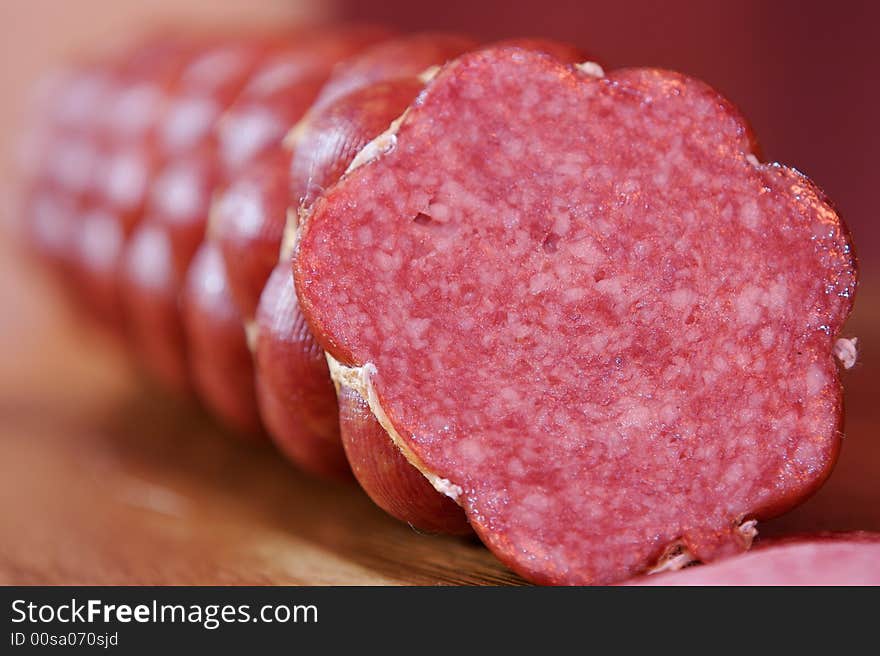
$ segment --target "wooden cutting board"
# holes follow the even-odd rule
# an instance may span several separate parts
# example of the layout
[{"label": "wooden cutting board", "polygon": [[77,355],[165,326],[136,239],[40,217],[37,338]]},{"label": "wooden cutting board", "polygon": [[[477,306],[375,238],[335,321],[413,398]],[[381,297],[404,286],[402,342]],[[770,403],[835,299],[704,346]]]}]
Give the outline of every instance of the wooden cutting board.
[{"label": "wooden cutting board", "polygon": [[[122,348],[76,317],[46,274],[27,262],[0,232],[0,440],[0,584],[522,584],[475,540],[423,535],[383,514],[356,487],[319,482],[298,472],[267,445],[248,444],[226,434],[195,408],[150,389],[129,363]],[[848,408],[847,437],[835,475],[822,491],[794,513],[760,526],[761,534],[828,528],[880,528],[880,459],[876,391],[880,378],[880,315],[873,287],[864,284],[857,313],[846,333],[862,337],[861,365],[846,375]]]}]

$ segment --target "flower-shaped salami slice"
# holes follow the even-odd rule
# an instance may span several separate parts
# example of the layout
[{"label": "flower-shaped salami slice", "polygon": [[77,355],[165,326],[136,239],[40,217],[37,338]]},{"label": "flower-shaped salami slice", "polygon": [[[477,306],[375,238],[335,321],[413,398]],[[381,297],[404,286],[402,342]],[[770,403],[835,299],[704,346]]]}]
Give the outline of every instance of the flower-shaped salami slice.
[{"label": "flower-shaped salami slice", "polygon": [[294,268],[300,304],[319,343],[328,352],[336,379],[359,390],[400,450],[431,482],[463,507],[475,531],[500,559],[531,580],[546,583],[588,584],[620,581],[682,556],[705,561],[748,548],[756,520],[785,510],[812,493],[829,474],[839,447],[842,411],[834,342],[853,301],[857,273],[847,230],[820,191],[801,174],[784,166],[758,163],[749,129],[732,105],[708,86],[687,76],[655,69],[629,69],[603,76],[596,65],[572,66],[515,47],[467,54],[442,69],[396,126],[361,154],[362,163],[319,199],[301,229]]}]

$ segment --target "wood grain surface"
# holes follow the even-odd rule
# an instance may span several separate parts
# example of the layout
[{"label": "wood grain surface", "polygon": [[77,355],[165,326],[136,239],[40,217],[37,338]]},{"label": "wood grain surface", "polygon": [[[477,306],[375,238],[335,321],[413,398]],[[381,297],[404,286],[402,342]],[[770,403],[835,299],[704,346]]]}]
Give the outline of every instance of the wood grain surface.
[{"label": "wood grain surface", "polygon": [[[0,496],[0,584],[517,584],[523,582],[498,563],[477,541],[422,535],[382,514],[356,487],[319,482],[296,471],[267,445],[248,444],[224,433],[192,406],[151,389],[131,366],[123,348],[76,316],[46,274],[23,257],[9,236],[0,233]],[[880,317],[873,288],[866,285],[846,334],[861,336],[861,364],[845,375],[849,411],[843,455],[829,484],[794,513],[759,526],[762,535],[826,528],[880,528],[880,443],[878,439],[877,396]]]}]

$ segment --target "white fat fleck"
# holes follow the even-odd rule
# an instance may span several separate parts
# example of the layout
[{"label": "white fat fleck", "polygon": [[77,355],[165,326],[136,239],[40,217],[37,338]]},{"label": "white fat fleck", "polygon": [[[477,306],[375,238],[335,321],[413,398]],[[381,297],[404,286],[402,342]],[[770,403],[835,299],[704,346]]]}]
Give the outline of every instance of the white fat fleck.
[{"label": "white fat fleck", "polygon": [[569,213],[562,213],[554,218],[553,232],[557,235],[564,236],[569,232],[571,225],[571,219]]},{"label": "white fat fleck", "polygon": [[755,229],[758,225],[761,218],[760,210],[756,201],[751,199],[743,203],[740,212],[740,217],[743,224],[750,229]]},{"label": "white fat fleck", "polygon": [[564,289],[562,293],[562,298],[564,302],[575,302],[585,298],[588,294],[586,289],[579,287],[570,287]]},{"label": "white fat fleck", "polygon": [[787,284],[782,280],[772,284],[767,291],[765,298],[765,305],[775,311],[781,311],[785,306],[788,300],[789,292]]},{"label": "white fat fleck", "polygon": [[447,204],[433,201],[427,209],[427,213],[435,222],[442,223],[448,222],[451,216],[451,210]]},{"label": "white fat fleck", "polygon": [[243,56],[241,51],[217,48],[203,55],[187,68],[186,75],[187,79],[202,87],[216,87],[226,82],[240,73],[247,64],[247,60]]},{"label": "white fat fleck", "polygon": [[188,98],[179,101],[169,113],[170,115],[164,124],[163,135],[164,141],[167,146],[178,151],[193,145],[209,130],[221,110],[211,98]]},{"label": "white fat fleck", "polygon": [[373,258],[379,271],[395,271],[399,269],[402,263],[400,254],[396,252],[392,254],[385,253],[384,251],[378,250],[374,252]]},{"label": "white fat fleck", "polygon": [[531,277],[529,284],[529,291],[534,294],[542,292],[550,288],[554,282],[555,278],[552,273],[545,273],[537,273]]},{"label": "white fat fleck", "polygon": [[729,364],[726,358],[719,354],[716,354],[712,359],[712,364],[714,369],[719,372],[724,372],[729,368]]},{"label": "white fat fleck", "polygon": [[522,462],[519,458],[514,457],[510,461],[508,465],[508,472],[511,478],[517,479],[525,475],[526,470]]},{"label": "white fat fleck", "polygon": [[605,73],[602,67],[598,63],[590,61],[575,64],[575,68],[586,75],[595,78],[605,78]]},{"label": "white fat fleck", "polygon": [[363,165],[394,149],[397,141],[397,133],[409,110],[405,110],[403,114],[392,122],[387,130],[371,141],[359,151],[348,167],[345,173],[346,175]]},{"label": "white fat fleck", "polygon": [[279,90],[295,81],[300,74],[301,66],[298,62],[281,60],[271,64],[255,74],[247,86],[248,91],[260,96],[266,96]]},{"label": "white fat fleck", "polygon": [[431,320],[426,318],[412,318],[407,324],[406,329],[409,335],[414,339],[420,339],[431,325]]},{"label": "white fat fleck", "polygon": [[77,192],[86,189],[89,183],[94,164],[96,163],[97,153],[93,145],[87,139],[72,139],[61,143],[57,150],[57,154],[50,165],[50,170],[53,178],[66,188]]},{"label": "white fat fleck", "polygon": [[668,169],[658,169],[653,176],[653,180],[655,184],[659,187],[665,187],[669,182],[670,173]]},{"label": "white fat fleck", "polygon": [[623,426],[636,429],[643,429],[650,423],[652,415],[650,409],[641,405],[633,405],[623,411],[620,417],[620,421]]},{"label": "white fat fleck", "polygon": [[373,231],[367,226],[362,226],[357,229],[356,234],[359,243],[364,247],[368,247],[374,243],[374,238]]},{"label": "white fat fleck", "polygon": [[692,288],[682,288],[674,289],[670,296],[670,302],[673,308],[680,310],[691,307],[697,301],[697,294]]},{"label": "white fat fleck", "polygon": [[760,162],[759,161],[755,155],[751,153],[748,153],[745,158],[748,163],[755,167],[759,167],[760,166]]},{"label": "white fat fleck", "polygon": [[610,340],[610,336],[606,334],[600,333],[595,333],[592,337],[591,342],[593,349],[597,352],[603,352],[606,348]]},{"label": "white fat fleck", "polygon": [[237,192],[229,192],[221,194],[211,205],[209,213],[208,228],[208,236],[214,236],[220,234],[215,226],[220,222],[218,217],[224,215],[237,217],[236,229],[250,237],[258,236],[262,227],[263,209],[258,193],[253,193],[253,186],[249,185]]},{"label": "white fat fleck", "polygon": [[620,296],[623,291],[623,286],[621,280],[617,277],[612,277],[601,280],[595,283],[596,290],[611,296]]},{"label": "white fat fleck", "polygon": [[152,226],[147,228],[136,238],[132,247],[132,251],[127,264],[129,275],[143,287],[160,289],[166,287],[172,266],[170,259],[170,245],[165,231],[161,228]]},{"label": "white fat fleck", "polygon": [[109,120],[115,130],[128,135],[141,134],[150,128],[159,107],[164,99],[161,89],[152,83],[142,83],[120,91],[114,103],[112,103]]},{"label": "white fat fleck", "polygon": [[792,458],[792,462],[804,470],[811,470],[816,464],[816,450],[815,445],[810,441],[806,440],[800,442],[795,450]]},{"label": "white fat fleck", "polygon": [[760,319],[761,313],[761,308],[760,301],[762,294],[762,290],[750,284],[744,288],[738,296],[734,299],[734,303],[739,321],[744,324],[749,325],[756,323]]},{"label": "white fat fleck", "polygon": [[34,206],[33,220],[35,229],[41,242],[49,246],[53,251],[62,249],[66,247],[64,228],[68,214],[53,195],[40,195]]},{"label": "white fat fleck", "polygon": [[660,409],[659,417],[662,422],[669,424],[671,424],[677,420],[679,416],[679,411],[675,405],[669,402]]},{"label": "white fat fleck", "polygon": [[270,111],[256,108],[242,115],[226,115],[221,124],[221,146],[224,158],[227,162],[235,166],[245,162],[264,146],[271,141],[282,127],[276,115]]},{"label": "white fat fleck", "polygon": [[198,175],[194,170],[184,167],[178,167],[163,173],[154,185],[153,194],[157,202],[171,219],[187,220],[198,212],[202,201],[200,182]]},{"label": "white fat fleck", "polygon": [[758,334],[761,345],[765,348],[770,348],[773,344],[775,340],[775,334],[772,328],[766,327],[762,328]]},{"label": "white fat fleck", "polygon": [[811,395],[816,395],[824,388],[826,381],[825,373],[818,364],[814,363],[809,368],[806,375],[806,382],[807,392]]},{"label": "white fat fleck", "polygon": [[225,278],[222,272],[215,267],[207,267],[207,272],[203,272],[199,277],[198,290],[201,294],[200,298],[207,299],[222,299],[225,291]]},{"label": "white fat fleck", "polygon": [[331,377],[337,389],[343,386],[356,391],[368,404],[374,416],[410,464],[414,466],[429,482],[437,491],[458,503],[463,491],[460,486],[430,471],[422,461],[410,450],[392,424],[381,406],[370,379],[376,375],[377,370],[374,364],[369,362],[360,367],[349,367],[340,363],[328,353],[325,353]]},{"label": "white fat fleck", "polygon": [[107,88],[108,78],[101,74],[90,74],[76,81],[73,86],[64,96],[64,101],[60,110],[59,118],[64,125],[79,125],[92,118],[99,99]]},{"label": "white fat fleck", "polygon": [[105,191],[114,202],[121,205],[127,205],[135,203],[143,196],[148,184],[148,171],[145,163],[138,153],[134,152],[118,153],[111,159],[108,165],[105,180]]},{"label": "white fat fleck", "polygon": [[833,349],[833,354],[840,362],[844,369],[850,369],[855,365],[857,358],[857,338],[840,338],[835,343]]},{"label": "white fat fleck", "polygon": [[89,213],[82,222],[81,230],[82,234],[81,249],[86,256],[83,261],[94,270],[111,271],[115,265],[117,256],[121,250],[124,239],[120,225],[108,213],[98,210]]},{"label": "white fat fleck", "polygon": [[605,257],[601,250],[589,239],[582,239],[575,242],[569,243],[567,247],[570,254],[575,258],[582,261],[593,264],[597,264],[605,259]]},{"label": "white fat fleck", "polygon": [[423,71],[417,76],[420,81],[426,84],[435,78],[437,74],[438,74],[442,67],[438,65],[433,65]]}]

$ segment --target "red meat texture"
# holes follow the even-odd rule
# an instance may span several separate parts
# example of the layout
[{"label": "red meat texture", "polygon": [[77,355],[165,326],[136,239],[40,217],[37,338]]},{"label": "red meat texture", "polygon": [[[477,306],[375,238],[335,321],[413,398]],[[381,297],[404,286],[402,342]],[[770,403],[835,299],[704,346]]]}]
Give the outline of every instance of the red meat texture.
[{"label": "red meat texture", "polygon": [[[315,343],[300,312],[293,286],[288,256],[278,260],[286,218],[285,208],[291,203],[305,214],[317,196],[334,184],[363,146],[382,132],[414,99],[424,84],[410,74],[454,56],[473,42],[454,35],[418,34],[382,42],[340,64],[325,89],[340,89],[334,83],[343,78],[348,92],[315,104],[290,135],[289,178],[275,168],[284,158],[283,152],[266,161],[226,191],[215,205],[211,231],[222,246],[232,294],[245,321],[250,323],[251,345],[254,351],[260,412],[269,434],[288,458],[304,470],[320,476],[351,479],[351,472],[340,437],[340,418],[345,421],[362,415],[337,414],[336,398],[322,350]],[[446,517],[395,515],[427,531],[446,524]],[[394,508],[441,509],[442,513],[451,514],[442,499],[422,503],[417,499]],[[369,436],[381,429],[369,414],[348,432]],[[373,495],[369,479],[360,479],[368,493]],[[396,465],[410,467],[397,453]],[[457,508],[451,510],[459,515],[457,531],[464,522]],[[410,473],[392,479],[407,480]]]},{"label": "red meat texture", "polygon": [[301,232],[294,269],[301,307],[319,344],[342,364],[360,367],[365,392],[409,460],[462,505],[475,531],[501,560],[536,583],[612,583],[646,571],[676,543],[704,562],[748,548],[750,537],[742,522],[782,512],[812,492],[828,476],[839,447],[842,396],[831,345],[852,305],[857,276],[849,237],[838,216],[812,182],[790,168],[757,162],[750,130],[732,105],[707,85],[679,74],[655,69],[624,69],[603,77],[521,49],[501,48],[465,55],[443,69],[410,110],[383,154],[354,171],[317,201]]},{"label": "red meat texture", "polygon": [[773,541],[758,546],[752,552],[723,560],[710,565],[690,567],[678,572],[638,579],[629,585],[693,586],[698,585],[772,586],[819,585],[880,585],[880,534],[856,532],[799,537]]},{"label": "red meat texture", "polygon": [[240,434],[250,436],[264,436],[257,408],[252,358],[246,342],[241,317],[231,298],[222,257],[215,242],[205,240],[199,248],[188,271],[182,295],[182,312],[192,377],[202,400],[219,419]]}]

